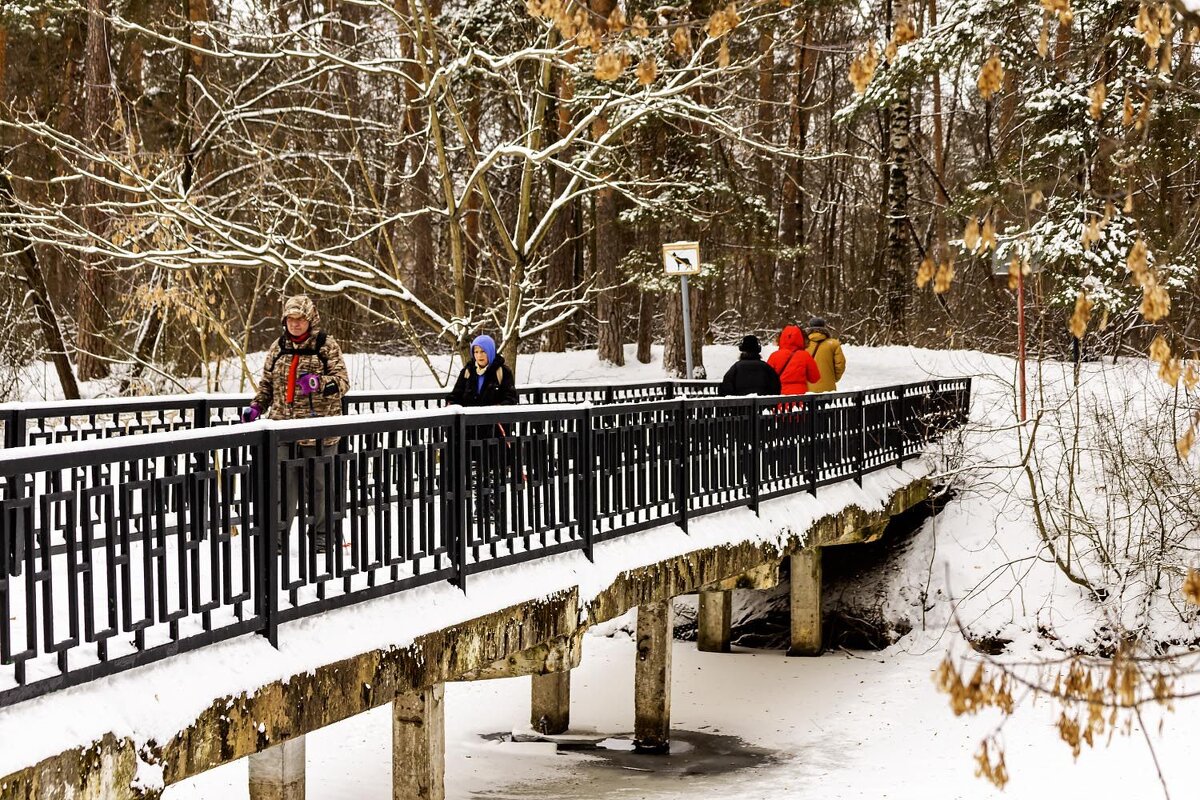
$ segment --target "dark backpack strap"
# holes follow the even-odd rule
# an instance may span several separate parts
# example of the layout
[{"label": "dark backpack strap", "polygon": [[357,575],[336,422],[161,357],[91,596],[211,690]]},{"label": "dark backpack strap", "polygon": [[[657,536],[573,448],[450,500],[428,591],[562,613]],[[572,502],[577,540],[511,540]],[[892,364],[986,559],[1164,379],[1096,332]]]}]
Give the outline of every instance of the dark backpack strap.
[{"label": "dark backpack strap", "polygon": [[795,356],[798,351],[794,349],[792,353],[785,362],[783,366],[778,372],[778,374],[781,380],[784,373],[789,365],[791,361]]},{"label": "dark backpack strap", "polygon": [[[328,373],[328,357],[322,352],[327,340],[327,335],[323,330],[316,335],[315,346],[290,351],[290,355],[316,355],[322,364],[322,373]],[[279,342],[279,351],[270,362],[267,368],[268,373],[273,372],[278,359],[284,355],[284,345],[287,339],[281,336]]]}]

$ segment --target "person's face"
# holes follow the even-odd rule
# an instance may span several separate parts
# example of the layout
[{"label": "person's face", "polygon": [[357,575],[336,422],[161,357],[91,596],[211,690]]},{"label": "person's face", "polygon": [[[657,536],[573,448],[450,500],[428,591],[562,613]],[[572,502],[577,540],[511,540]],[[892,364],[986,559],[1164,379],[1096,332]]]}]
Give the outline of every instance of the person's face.
[{"label": "person's face", "polygon": [[472,351],[476,365],[481,368],[486,367],[488,363],[488,357],[486,352],[479,346],[473,346]]},{"label": "person's face", "polygon": [[308,332],[310,325],[308,320],[303,316],[289,316],[285,319],[288,332],[291,336],[296,337],[302,336]]}]

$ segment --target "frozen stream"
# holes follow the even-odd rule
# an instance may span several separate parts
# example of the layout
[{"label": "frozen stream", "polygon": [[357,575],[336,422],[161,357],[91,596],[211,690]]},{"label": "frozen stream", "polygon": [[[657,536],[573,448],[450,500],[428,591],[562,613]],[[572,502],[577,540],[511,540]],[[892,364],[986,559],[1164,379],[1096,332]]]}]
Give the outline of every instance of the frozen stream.
[{"label": "frozen stream", "polygon": [[[1108,797],[1120,785],[1123,797],[1162,797],[1143,736],[1116,737],[1108,749],[1085,750],[1076,764],[1053,726],[1056,716],[1047,706],[1024,706],[1004,728],[1011,782],[1003,794],[973,775],[977,741],[997,722],[995,717],[955,719],[929,678],[944,652],[944,643],[917,654],[910,636],[886,653],[830,653],[818,659],[787,659],[778,651],[739,651],[731,655],[698,653],[692,643],[677,642],[673,653],[673,727],[680,732],[678,753],[664,758],[623,753],[632,723],[633,642],[620,634],[613,638],[590,636],[572,687],[572,732],[593,732],[592,741],[608,736],[602,758],[587,750],[559,750],[551,743],[499,741],[495,734],[523,729],[528,725],[529,678],[447,685],[447,797],[452,798],[641,798],[690,800],[699,797],[775,800],[779,798],[1078,798]],[[308,797],[314,800],[387,800],[390,796],[390,715],[386,707],[310,735],[308,747]],[[1152,737],[1176,796],[1186,796],[1200,720],[1196,706],[1185,702]],[[165,800],[238,800],[247,797],[247,773],[244,759],[167,790]]]}]

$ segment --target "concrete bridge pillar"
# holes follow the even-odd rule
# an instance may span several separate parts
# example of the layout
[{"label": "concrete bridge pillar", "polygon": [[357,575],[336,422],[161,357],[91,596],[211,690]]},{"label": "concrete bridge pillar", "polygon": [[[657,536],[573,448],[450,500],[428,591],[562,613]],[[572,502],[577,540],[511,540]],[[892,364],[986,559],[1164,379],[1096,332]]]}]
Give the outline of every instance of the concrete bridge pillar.
[{"label": "concrete bridge pillar", "polygon": [[730,653],[732,592],[728,590],[716,590],[699,592],[697,623],[697,641],[699,650],[705,652]]},{"label": "concrete bridge pillar", "polygon": [[569,729],[570,705],[571,671],[563,670],[546,674],[532,674],[531,679],[531,725],[533,729],[545,735],[555,735],[564,733]]},{"label": "concrete bridge pillar", "polygon": [[644,604],[638,607],[635,676],[635,714],[634,745],[637,752],[663,754],[669,752],[671,699],[670,692],[671,652],[673,639],[672,602],[669,598],[664,601]]},{"label": "concrete bridge pillar", "polygon": [[822,652],[822,620],[821,605],[822,583],[822,547],[809,547],[792,554],[790,568],[790,645],[787,655],[792,656],[817,656]]},{"label": "concrete bridge pillar", "polygon": [[396,696],[393,702],[393,748],[392,767],[394,800],[444,800],[445,753],[444,684],[436,684],[430,688]]},{"label": "concrete bridge pillar", "polygon": [[266,750],[249,756],[249,800],[304,800],[306,793],[305,773],[306,741],[304,736],[298,736]]}]

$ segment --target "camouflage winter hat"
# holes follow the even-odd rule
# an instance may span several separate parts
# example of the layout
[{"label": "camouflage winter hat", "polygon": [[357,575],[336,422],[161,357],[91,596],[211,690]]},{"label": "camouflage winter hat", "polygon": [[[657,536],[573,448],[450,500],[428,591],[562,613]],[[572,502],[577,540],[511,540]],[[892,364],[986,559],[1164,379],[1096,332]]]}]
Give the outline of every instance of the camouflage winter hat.
[{"label": "camouflage winter hat", "polygon": [[290,316],[302,316],[309,321],[311,329],[315,330],[320,327],[320,318],[315,305],[311,299],[304,293],[287,298],[283,306],[281,321],[286,324],[286,319]]}]

